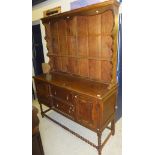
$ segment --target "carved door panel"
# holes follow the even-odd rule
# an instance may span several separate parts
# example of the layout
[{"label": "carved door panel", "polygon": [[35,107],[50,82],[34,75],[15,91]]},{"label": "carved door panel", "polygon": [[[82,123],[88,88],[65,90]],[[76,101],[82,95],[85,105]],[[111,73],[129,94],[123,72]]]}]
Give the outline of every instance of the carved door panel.
[{"label": "carved door panel", "polygon": [[79,96],[75,96],[76,108],[76,118],[78,122],[79,122],[85,126],[89,128],[93,128],[93,129],[95,128],[97,123],[96,118],[95,103],[96,101],[92,98],[90,98],[86,96],[81,95]]}]

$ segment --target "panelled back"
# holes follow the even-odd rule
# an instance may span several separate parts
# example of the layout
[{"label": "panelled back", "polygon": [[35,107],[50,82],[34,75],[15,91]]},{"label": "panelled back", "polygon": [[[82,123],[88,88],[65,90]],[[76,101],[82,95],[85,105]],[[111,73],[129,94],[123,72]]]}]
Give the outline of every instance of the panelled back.
[{"label": "panelled back", "polygon": [[50,23],[51,27],[50,31],[52,48],[50,53],[48,55],[50,59],[49,63],[51,67],[51,71],[58,71],[76,75],[102,81],[110,84],[112,77],[112,64],[113,48],[112,50],[113,42],[113,33],[112,35],[114,24],[114,16],[112,11],[109,10],[102,13],[93,15],[78,15],[70,17],[53,20],[51,18]]}]

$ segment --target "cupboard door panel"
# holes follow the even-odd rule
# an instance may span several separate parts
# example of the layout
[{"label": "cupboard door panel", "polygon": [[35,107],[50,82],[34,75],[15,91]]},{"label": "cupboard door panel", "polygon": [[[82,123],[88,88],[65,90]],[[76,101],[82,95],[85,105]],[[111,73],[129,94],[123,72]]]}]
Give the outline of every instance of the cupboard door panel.
[{"label": "cupboard door panel", "polygon": [[78,95],[76,99],[75,97],[76,107],[76,117],[77,121],[84,125],[85,126],[92,128],[95,128],[96,126],[96,112],[94,106],[95,108],[95,102],[96,102],[93,98],[87,97],[83,95],[79,95],[79,97]]}]

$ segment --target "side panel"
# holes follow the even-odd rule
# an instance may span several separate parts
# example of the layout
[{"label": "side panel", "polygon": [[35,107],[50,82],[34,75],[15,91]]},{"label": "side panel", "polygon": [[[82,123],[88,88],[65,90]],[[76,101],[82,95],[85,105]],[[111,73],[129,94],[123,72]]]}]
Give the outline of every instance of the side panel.
[{"label": "side panel", "polygon": [[110,122],[111,117],[114,116],[115,116],[115,108],[116,104],[117,92],[115,91],[110,94],[112,95],[109,95],[105,101],[101,101],[101,121],[100,123],[101,127],[99,128],[103,129],[105,124],[108,122]]},{"label": "side panel", "polygon": [[35,78],[35,82],[37,93],[38,101],[47,106],[50,107],[52,106],[52,99],[50,89],[50,85],[47,83],[40,80],[36,80]]}]

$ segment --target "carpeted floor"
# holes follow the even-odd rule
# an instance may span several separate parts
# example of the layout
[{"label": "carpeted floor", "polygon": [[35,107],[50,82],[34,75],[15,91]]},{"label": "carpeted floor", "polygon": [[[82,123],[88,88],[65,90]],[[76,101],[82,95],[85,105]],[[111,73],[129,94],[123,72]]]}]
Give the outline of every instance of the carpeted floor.
[{"label": "carpeted floor", "polygon": [[[39,126],[45,155],[98,155],[98,154],[97,150],[88,144],[84,142],[67,131],[57,125],[46,118],[42,118],[39,111],[38,117],[39,115],[40,124]],[[119,119],[116,123],[116,131],[115,136],[111,136],[102,151],[102,155],[121,155],[122,147],[122,137],[121,133],[122,125],[122,119]],[[74,131],[78,133],[84,137],[97,144],[97,137],[95,133],[73,122],[57,113],[53,111],[48,112],[48,113],[52,118],[65,125]],[[39,105],[37,100],[33,100],[33,105],[37,107],[40,111]],[[103,134],[102,139],[107,135],[109,131],[107,129]],[[46,106],[42,108],[46,109]]]}]

